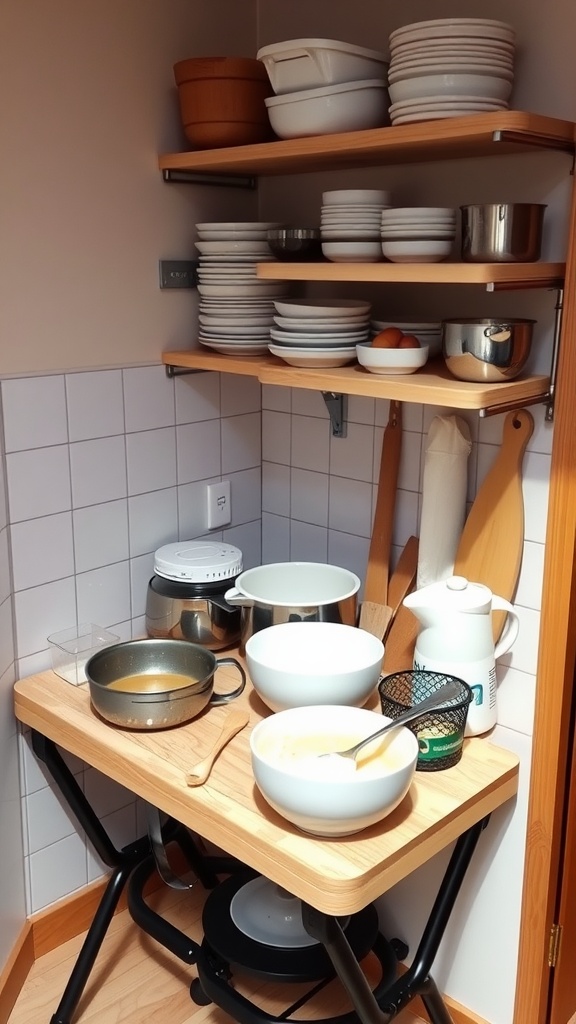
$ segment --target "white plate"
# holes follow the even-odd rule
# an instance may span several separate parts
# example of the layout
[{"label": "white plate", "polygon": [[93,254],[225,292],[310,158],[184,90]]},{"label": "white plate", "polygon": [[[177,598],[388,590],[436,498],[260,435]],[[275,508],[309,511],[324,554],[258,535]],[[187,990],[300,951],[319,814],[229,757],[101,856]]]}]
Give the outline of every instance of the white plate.
[{"label": "white plate", "polygon": [[274,305],[278,313],[283,316],[304,316],[310,319],[315,319],[348,314],[352,315],[369,314],[371,307],[371,303],[352,299],[346,299],[316,300],[312,299],[306,300],[301,299],[297,301],[287,301],[275,300]]},{"label": "white plate", "polygon": [[220,341],[215,339],[207,340],[200,339],[200,344],[221,353],[241,356],[248,355],[255,355],[268,351],[268,346],[267,342],[250,344],[242,341],[232,342],[228,340]]},{"label": "white plate", "polygon": [[270,338],[270,328],[266,326],[262,327],[256,327],[248,325],[244,327],[217,327],[211,328],[205,325],[201,325],[199,332],[200,338],[210,339],[214,338],[222,340],[232,340],[236,338],[250,338],[255,341],[258,339]]},{"label": "white plate", "polygon": [[379,262],[382,258],[381,244],[379,240],[367,241],[348,241],[324,239],[322,243],[322,252],[325,258],[332,262],[349,263],[368,263]]},{"label": "white plate", "polygon": [[389,202],[390,193],[383,190],[359,189],[339,189],[337,190],[330,190],[322,192],[322,200],[325,205],[358,205],[366,203],[370,205],[376,205],[381,202],[385,204]]},{"label": "white plate", "polygon": [[268,315],[272,316],[274,312],[274,306],[272,300],[266,300],[261,302],[244,300],[224,297],[220,299],[205,299],[201,301],[199,308],[201,312],[209,315],[213,314],[227,316],[225,315],[260,316]]},{"label": "white plate", "polygon": [[379,239],[380,235],[380,226],[373,229],[322,229],[321,234],[321,241],[336,241],[340,240],[361,241],[374,241]]},{"label": "white plate", "polygon": [[368,339],[369,329],[362,330],[339,335],[325,332],[314,332],[309,334],[284,331],[271,328],[269,333],[271,339],[284,345],[305,346],[315,345],[324,347],[324,345],[351,345]]},{"label": "white plate", "polygon": [[229,267],[255,266],[261,262],[274,261],[275,257],[269,252],[266,254],[237,254],[239,255],[230,254],[219,256],[204,256],[200,257],[199,262],[200,267],[224,266]]},{"label": "white plate", "polygon": [[205,222],[196,224],[197,230],[227,230],[231,231],[242,230],[266,230],[284,226],[279,222],[263,222],[259,221],[251,222]]},{"label": "white plate", "polygon": [[199,294],[208,298],[235,297],[249,297],[266,296],[271,297],[285,295],[289,290],[289,285],[265,281],[260,283],[228,285],[210,285],[198,284],[198,290]]},{"label": "white plate", "polygon": [[429,108],[442,109],[446,107],[450,109],[461,106],[471,106],[491,108],[495,105],[499,106],[507,101],[486,97],[473,95],[469,96],[429,96],[425,95],[418,98],[405,101],[392,105],[390,109],[391,115],[410,113],[417,109]]},{"label": "white plate", "polygon": [[[470,107],[439,111],[433,110],[396,117],[391,118],[393,125],[407,124],[433,120],[464,116],[468,114],[483,113],[487,112],[485,108],[479,110],[471,106]],[[509,109],[507,105],[502,106],[496,106],[492,109],[496,111]]]},{"label": "white plate", "polygon": [[195,244],[201,255],[220,255],[232,253],[242,255],[252,254],[252,258],[255,258],[254,254],[259,254],[263,252],[269,255],[270,251],[267,244],[265,245],[258,241],[246,241],[230,240],[228,241],[196,242]]},{"label": "white plate", "polygon": [[288,364],[297,367],[323,368],[343,366],[356,360],[356,349],[331,349],[322,350],[282,348],[281,346],[269,345],[269,351],[280,358]]},{"label": "white plate", "polygon": [[330,318],[322,319],[314,319],[290,317],[274,316],[274,321],[278,326],[286,330],[298,333],[310,333],[310,328],[317,330],[330,330],[334,333],[348,332],[358,327],[369,326],[369,318],[365,316],[342,319]]},{"label": "white plate", "polygon": [[366,213],[371,214],[388,208],[390,204],[344,204],[340,205],[323,205],[321,208],[321,215],[330,214],[336,216],[343,214],[359,214]]},{"label": "white plate", "polygon": [[257,241],[267,244],[267,234],[266,230],[248,229],[239,229],[233,233],[227,231],[218,230],[198,231],[198,236],[200,241]]},{"label": "white plate", "polygon": [[271,327],[274,323],[274,318],[271,316],[226,316],[212,315],[201,313],[199,316],[199,321],[201,325],[212,329],[220,327],[227,330],[236,327]]}]

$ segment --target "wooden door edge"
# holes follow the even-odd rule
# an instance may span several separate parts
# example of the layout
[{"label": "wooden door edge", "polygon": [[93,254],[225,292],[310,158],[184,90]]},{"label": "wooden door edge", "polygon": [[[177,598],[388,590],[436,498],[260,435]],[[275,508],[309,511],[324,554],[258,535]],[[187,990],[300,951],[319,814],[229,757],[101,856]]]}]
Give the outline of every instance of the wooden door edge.
[{"label": "wooden door edge", "polygon": [[7,1021],[10,1015],[35,959],[34,954],[33,932],[31,923],[28,919],[24,924],[5,965],[0,974],[0,1021]]}]

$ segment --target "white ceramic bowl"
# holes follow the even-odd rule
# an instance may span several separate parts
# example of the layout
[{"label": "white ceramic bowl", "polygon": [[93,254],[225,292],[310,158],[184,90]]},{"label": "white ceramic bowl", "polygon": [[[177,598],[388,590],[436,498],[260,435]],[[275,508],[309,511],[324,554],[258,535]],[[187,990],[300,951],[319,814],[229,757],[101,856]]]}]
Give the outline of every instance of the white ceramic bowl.
[{"label": "white ceramic bowl", "polygon": [[443,240],[418,240],[406,240],[382,241],[382,251],[384,256],[392,262],[403,263],[428,263],[439,262],[445,259],[451,254],[453,246],[453,239]]},{"label": "white ceramic bowl", "polygon": [[371,373],[386,375],[412,374],[426,364],[429,354],[429,345],[423,345],[419,348],[389,349],[373,347],[370,342],[356,344],[356,353],[358,362]]},{"label": "white ceramic bowl", "polygon": [[324,300],[320,299],[280,300],[274,302],[275,309],[281,316],[303,317],[307,319],[321,319],[332,316],[349,316],[366,315],[370,313],[371,304],[362,300],[348,299],[336,299],[328,298]]},{"label": "white ceramic bowl", "polygon": [[456,212],[455,208],[426,207],[394,207],[387,211],[383,211],[381,218],[383,223],[390,220],[411,220],[420,221],[426,219],[437,220],[448,219],[456,221]]},{"label": "white ceramic bowl", "polygon": [[271,126],[277,136],[281,138],[294,138],[374,128],[388,124],[388,91],[385,82],[377,79],[355,82],[270,97],[265,99]]},{"label": "white ceramic bowl", "polygon": [[387,719],[378,712],[338,705],[320,705],[285,710],[260,721],[251,732],[250,741],[252,768],[257,787],[268,804],[283,817],[303,831],[322,837],[336,837],[354,834],[386,818],[407,795],[414,776],[418,752],[418,740],[409,729],[403,727],[367,746],[355,768],[347,763],[335,770],[328,758],[319,764],[313,754],[347,748],[384,725]]},{"label": "white ceramic bowl", "polygon": [[380,242],[376,240],[352,241],[336,241],[322,240],[322,252],[325,258],[333,262],[379,262],[382,258],[382,250]]},{"label": "white ceramic bowl", "polygon": [[337,704],[359,707],[364,705],[377,686],[385,647],[380,640],[366,631],[350,625],[320,621],[284,623],[270,626],[255,633],[246,641],[245,654],[249,675],[255,690],[267,706],[274,711],[310,705]]},{"label": "white ceramic bowl", "polygon": [[461,96],[479,96],[492,99],[508,100],[512,90],[512,81],[507,78],[490,75],[456,74],[452,75],[435,74],[413,76],[389,85],[389,93],[392,104],[414,99],[425,99],[431,97],[457,98]]},{"label": "white ceramic bowl", "polygon": [[340,189],[326,191],[322,193],[322,198],[323,204],[327,206],[352,205],[387,205],[390,201],[390,192],[382,190],[372,189]]}]

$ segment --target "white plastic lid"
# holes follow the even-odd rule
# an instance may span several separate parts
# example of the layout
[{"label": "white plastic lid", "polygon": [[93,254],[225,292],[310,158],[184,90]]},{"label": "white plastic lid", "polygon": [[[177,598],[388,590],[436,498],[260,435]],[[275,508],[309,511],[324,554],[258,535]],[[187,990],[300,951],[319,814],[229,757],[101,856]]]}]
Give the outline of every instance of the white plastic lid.
[{"label": "white plastic lid", "polygon": [[165,545],[155,551],[154,568],[156,574],[170,580],[198,583],[208,583],[231,579],[242,571],[242,552],[235,546],[224,543],[198,540],[200,541],[184,541]]}]

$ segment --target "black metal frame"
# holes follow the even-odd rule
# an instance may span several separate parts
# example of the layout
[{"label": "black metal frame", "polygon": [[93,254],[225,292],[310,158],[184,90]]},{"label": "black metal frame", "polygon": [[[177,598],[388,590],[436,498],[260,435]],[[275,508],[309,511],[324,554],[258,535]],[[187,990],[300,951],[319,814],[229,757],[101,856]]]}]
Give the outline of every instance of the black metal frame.
[{"label": "black metal frame", "polygon": [[[144,886],[156,869],[147,834],[120,850],[116,849],[53,742],[32,729],[32,743],[35,754],[45,765],[99,856],[112,872],[58,1006],[49,1024],[70,1024],[123,890],[128,884],[128,907],[134,922],[153,938],[187,964],[197,964],[199,979],[192,981],[191,994],[198,1003],[213,1001],[241,1024],[284,1024],[293,1010],[309,998],[311,993],[278,1016],[269,1015],[237,992],[233,986],[233,971],[205,942],[198,944],[151,909],[144,899]],[[353,1011],[330,1019],[329,1024],[387,1024],[418,995],[422,998],[432,1024],[454,1024],[430,971],[481,833],[489,821],[488,815],[463,833],[457,841],[443,878],[411,966],[390,984],[390,959],[392,946],[379,934],[372,950],[380,962],[382,974],[379,984],[372,990],[354,954],[338,919],[302,903],[303,923],[309,934],[324,945],[335,971],[354,1007]],[[198,848],[191,833],[181,823],[169,818],[163,829],[164,842],[177,842],[198,879],[207,890],[214,888],[219,882],[218,875],[246,869],[244,864],[232,857],[205,856]]]}]

